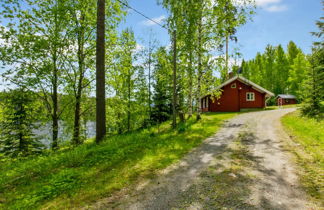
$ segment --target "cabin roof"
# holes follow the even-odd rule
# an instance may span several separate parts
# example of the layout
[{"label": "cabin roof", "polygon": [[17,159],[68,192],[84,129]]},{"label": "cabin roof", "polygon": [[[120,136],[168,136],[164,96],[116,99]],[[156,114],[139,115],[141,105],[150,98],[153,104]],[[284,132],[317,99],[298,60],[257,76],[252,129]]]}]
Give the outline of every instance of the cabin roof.
[{"label": "cabin roof", "polygon": [[285,99],[296,99],[296,96],[288,94],[278,94],[277,98],[278,97]]},{"label": "cabin roof", "polygon": [[249,80],[240,75],[237,75],[233,77],[226,81],[222,84],[217,87],[216,89],[219,89],[227,85],[236,80],[238,80],[247,85],[251,85],[254,89],[262,93],[266,93],[266,95],[270,97],[275,95],[273,93],[265,89]]}]

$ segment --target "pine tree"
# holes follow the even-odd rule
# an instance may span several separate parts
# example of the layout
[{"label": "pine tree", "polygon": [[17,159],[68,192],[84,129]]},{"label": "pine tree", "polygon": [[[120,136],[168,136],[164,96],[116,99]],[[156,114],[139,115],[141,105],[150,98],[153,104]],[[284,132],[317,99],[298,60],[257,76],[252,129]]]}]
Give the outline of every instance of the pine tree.
[{"label": "pine tree", "polygon": [[171,108],[170,110],[171,102],[170,97],[169,97],[167,88],[164,85],[161,79],[158,78],[154,86],[155,91],[153,97],[153,101],[154,105],[152,111],[152,115],[151,117],[152,121],[158,124],[167,120],[170,119],[171,113]]},{"label": "pine tree", "polygon": [[303,84],[303,89],[304,104],[302,108],[303,114],[308,116],[322,118],[324,117],[324,105],[320,102],[324,101],[324,49],[319,47],[313,49],[312,55],[309,57],[310,65],[307,72],[307,78]]},{"label": "pine tree", "polygon": [[41,152],[43,146],[33,132],[33,130],[37,128],[37,121],[36,117],[37,109],[36,98],[34,94],[28,91],[21,89],[16,89],[18,90],[13,90],[7,93],[4,98],[3,105],[2,117],[0,121],[0,127],[1,131],[0,138],[0,151],[9,156],[14,157],[26,156],[32,154]]},{"label": "pine tree", "polygon": [[172,112],[172,75],[171,66],[169,62],[170,61],[170,57],[164,48],[160,47],[154,55],[155,60],[156,64],[155,65],[153,77],[155,81],[154,86],[153,105],[151,118],[153,122],[158,124],[167,120],[170,119]]},{"label": "pine tree", "polygon": [[[322,37],[324,33],[324,28],[323,17],[321,17],[319,21],[316,22],[317,27],[319,28],[319,32],[313,32],[311,33],[322,41],[315,41],[313,44],[312,54],[309,58],[310,67],[308,70],[307,78],[305,84],[303,85],[304,101],[304,106],[302,107],[302,111],[304,115],[312,116],[313,117],[324,118],[324,86],[324,54],[323,41]],[[324,2],[323,3],[324,6]]]}]

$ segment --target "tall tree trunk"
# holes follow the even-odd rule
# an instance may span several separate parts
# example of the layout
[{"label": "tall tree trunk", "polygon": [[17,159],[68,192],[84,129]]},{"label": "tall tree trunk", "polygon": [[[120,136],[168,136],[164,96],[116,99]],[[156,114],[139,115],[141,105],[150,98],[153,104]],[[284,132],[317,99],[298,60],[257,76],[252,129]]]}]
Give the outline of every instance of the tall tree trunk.
[{"label": "tall tree trunk", "polygon": [[188,70],[189,76],[188,74],[189,78],[189,91],[188,106],[189,110],[187,111],[189,112],[188,115],[189,115],[188,118],[191,118],[192,117],[193,109],[192,102],[193,98],[192,100],[193,88],[193,78],[192,61],[192,49],[190,49],[189,56],[189,63]]},{"label": "tall tree trunk", "polygon": [[81,121],[80,123],[81,117],[81,102],[83,87],[84,71],[84,62],[85,58],[84,51],[84,29],[82,21],[84,20],[84,14],[81,14],[81,26],[79,30],[77,35],[78,37],[78,50],[77,54],[78,58],[78,68],[79,78],[77,86],[77,90],[75,94],[75,100],[74,121],[73,143],[76,145],[82,143],[80,139],[80,127]]},{"label": "tall tree trunk", "polygon": [[[55,31],[54,30],[55,35],[54,42],[52,59],[53,65],[52,92],[52,96],[51,94],[53,104],[52,121],[52,150],[54,150],[58,149],[58,117],[59,119],[58,112],[58,69],[57,65],[58,53],[57,48],[59,43],[58,39],[59,35],[59,27],[58,16],[57,11],[56,11],[54,19],[54,23]],[[58,1],[56,5],[58,8]]]},{"label": "tall tree trunk", "polygon": [[149,42],[149,53],[148,68],[148,72],[149,70],[148,75],[149,82],[148,87],[148,94],[149,94],[148,98],[149,114],[149,118],[151,121],[151,115],[152,111],[151,104],[151,52],[152,54],[151,49],[151,42]]},{"label": "tall tree trunk", "polygon": [[197,112],[196,119],[199,120],[201,119],[201,86],[202,68],[202,60],[201,62],[202,56],[202,45],[201,47],[202,41],[202,18],[201,16],[200,21],[198,27],[198,73],[197,90]]},{"label": "tall tree trunk", "polygon": [[22,118],[24,118],[21,116],[27,114],[24,112],[24,108],[23,104],[19,103],[18,105],[20,110],[20,116],[18,116],[19,120],[18,121],[18,125],[20,129],[18,134],[19,142],[19,152],[23,153],[25,156],[26,152],[26,148],[24,138],[22,122]]},{"label": "tall tree trunk", "polygon": [[127,115],[127,130],[129,133],[130,129],[130,125],[131,111],[131,83],[130,85],[131,79],[130,70],[128,70],[128,75],[127,79],[128,87],[128,100]]},{"label": "tall tree trunk", "polygon": [[312,66],[311,68],[312,70],[311,74],[312,78],[311,77],[312,83],[312,90],[311,105],[313,110],[318,110],[319,106],[318,108],[317,97],[321,97],[317,94],[316,82],[315,69],[317,67]]},{"label": "tall tree trunk", "polygon": [[80,128],[81,110],[81,106],[82,88],[82,84],[83,76],[80,75],[79,81],[78,84],[78,88],[75,99],[76,100],[75,102],[74,119],[74,127],[73,138],[73,142],[76,146],[77,145],[81,143],[80,138]]},{"label": "tall tree trunk", "polygon": [[223,80],[225,81],[226,80],[229,78],[229,73],[228,75],[229,71],[228,73],[229,69],[228,70],[229,66],[229,38],[227,34],[226,37],[226,45],[225,60],[225,71]]},{"label": "tall tree trunk", "polygon": [[176,60],[177,54],[176,37],[176,30],[174,30],[173,33],[173,93],[172,108],[173,112],[172,121],[172,127],[175,128],[177,124],[176,119],[177,114],[176,112],[177,94],[177,84],[176,79],[177,75],[177,67]]},{"label": "tall tree trunk", "polygon": [[106,125],[105,90],[105,0],[97,0],[97,31],[96,54],[96,142],[98,143],[102,141],[106,133]]},{"label": "tall tree trunk", "polygon": [[56,50],[55,50],[53,58],[53,79],[52,83],[53,89],[52,99],[53,103],[52,124],[52,149],[54,150],[58,149],[58,79],[57,60],[57,54]]}]

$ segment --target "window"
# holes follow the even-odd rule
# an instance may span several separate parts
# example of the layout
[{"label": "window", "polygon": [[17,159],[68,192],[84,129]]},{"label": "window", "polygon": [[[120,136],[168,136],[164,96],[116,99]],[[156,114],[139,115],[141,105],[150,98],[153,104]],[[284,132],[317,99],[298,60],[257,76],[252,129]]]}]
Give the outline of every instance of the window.
[{"label": "window", "polygon": [[231,88],[236,88],[236,83],[232,83],[234,84],[231,84]]},{"label": "window", "polygon": [[252,92],[247,92],[246,95],[246,101],[254,101],[255,99],[255,94]]}]

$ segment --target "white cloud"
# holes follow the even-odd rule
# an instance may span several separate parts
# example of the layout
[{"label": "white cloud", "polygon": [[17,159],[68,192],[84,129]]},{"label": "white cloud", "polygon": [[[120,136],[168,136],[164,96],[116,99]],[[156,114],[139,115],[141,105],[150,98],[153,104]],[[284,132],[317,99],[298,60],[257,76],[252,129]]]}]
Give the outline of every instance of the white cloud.
[{"label": "white cloud", "polygon": [[264,8],[266,11],[271,12],[280,12],[285,11],[289,8],[285,5],[274,5]]},{"label": "white cloud", "polygon": [[265,10],[265,11],[272,12],[280,12],[288,10],[288,9],[287,5],[282,4],[283,2],[283,0],[255,0],[256,6],[261,8]]},{"label": "white cloud", "polygon": [[154,22],[150,20],[145,20],[141,22],[143,25],[148,26],[152,26],[158,24],[156,23],[161,24],[162,24],[162,22],[166,19],[165,15],[161,15],[161,16],[153,18],[151,19],[155,21]]},{"label": "white cloud", "polygon": [[257,6],[264,7],[262,6],[267,6],[271,4],[277,4],[281,3],[282,0],[255,0]]},{"label": "white cloud", "polygon": [[135,52],[139,52],[145,49],[146,48],[142,45],[137,43],[136,45]]}]

